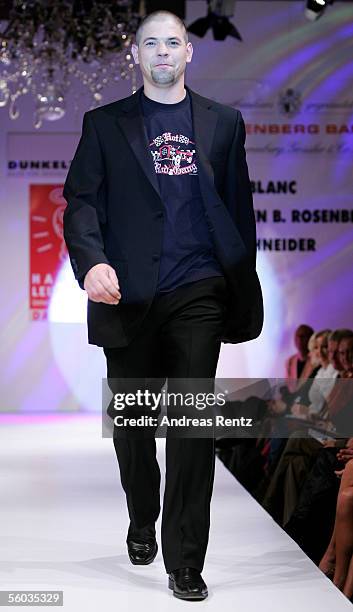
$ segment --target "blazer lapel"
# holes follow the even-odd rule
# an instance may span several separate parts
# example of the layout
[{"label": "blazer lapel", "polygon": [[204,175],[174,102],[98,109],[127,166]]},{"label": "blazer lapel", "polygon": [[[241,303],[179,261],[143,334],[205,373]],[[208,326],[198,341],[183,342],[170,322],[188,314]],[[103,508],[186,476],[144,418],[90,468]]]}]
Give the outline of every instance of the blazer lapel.
[{"label": "blazer lapel", "polygon": [[[157,176],[155,171],[154,164],[149,148],[148,136],[144,123],[140,105],[140,99],[143,89],[143,85],[131,96],[125,99],[122,109],[117,118],[117,122],[124,133],[143,171],[159,197],[161,197]],[[212,102],[200,96],[185,85],[191,97],[191,101],[194,136],[198,158],[198,164],[201,165],[208,178],[213,182],[213,171],[211,165],[208,160],[214,136],[218,115],[212,108]],[[202,180],[202,172],[200,172],[200,180]]]},{"label": "blazer lapel", "polygon": [[212,145],[214,138],[218,115],[216,111],[212,110],[212,102],[207,100],[191,90],[189,87],[185,86],[189,91],[191,98],[193,125],[194,137],[198,160],[198,164],[201,168],[199,179],[201,182],[203,180],[202,169],[213,184],[214,178],[213,170],[209,160]]},{"label": "blazer lapel", "polygon": [[148,137],[144,123],[140,107],[140,98],[143,88],[142,86],[133,95],[128,97],[122,107],[123,111],[117,118],[118,123],[125,134],[126,138],[143,170],[147,178],[153,186],[159,197],[160,195],[158,180],[155,171],[153,160],[149,150],[149,146]]}]

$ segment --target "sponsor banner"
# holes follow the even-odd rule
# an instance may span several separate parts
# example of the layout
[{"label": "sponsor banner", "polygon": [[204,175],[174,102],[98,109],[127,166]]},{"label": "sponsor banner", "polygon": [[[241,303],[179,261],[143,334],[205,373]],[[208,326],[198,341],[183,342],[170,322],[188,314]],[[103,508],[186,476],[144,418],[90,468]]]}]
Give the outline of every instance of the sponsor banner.
[{"label": "sponsor banner", "polygon": [[30,263],[30,307],[33,320],[41,320],[46,318],[48,306],[55,281],[59,270],[67,256],[67,250],[63,236],[63,214],[66,204],[62,194],[63,185],[34,184],[30,186]]},{"label": "sponsor banner", "polygon": [[6,168],[7,176],[12,177],[56,177],[66,177],[69,167],[79,139],[79,134],[67,132],[57,133],[37,133],[9,132],[7,135],[7,151]]}]

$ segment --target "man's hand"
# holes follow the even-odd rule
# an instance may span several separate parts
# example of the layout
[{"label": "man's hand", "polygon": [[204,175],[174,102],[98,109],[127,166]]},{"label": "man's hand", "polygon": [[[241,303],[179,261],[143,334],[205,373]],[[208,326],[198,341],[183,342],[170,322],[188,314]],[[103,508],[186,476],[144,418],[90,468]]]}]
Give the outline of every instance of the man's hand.
[{"label": "man's hand", "polygon": [[326,439],[322,441],[322,446],[325,448],[335,448],[336,444],[336,440]]},{"label": "man's hand", "polygon": [[88,295],[88,297],[91,301],[114,305],[118,304],[121,298],[118,279],[115,270],[110,265],[103,263],[93,266],[87,273],[84,280],[84,288]]},{"label": "man's hand", "polygon": [[294,403],[291,407],[290,412],[291,410],[291,414],[299,418],[303,418],[304,419],[308,417],[309,409],[309,407],[305,405],[298,403]]}]

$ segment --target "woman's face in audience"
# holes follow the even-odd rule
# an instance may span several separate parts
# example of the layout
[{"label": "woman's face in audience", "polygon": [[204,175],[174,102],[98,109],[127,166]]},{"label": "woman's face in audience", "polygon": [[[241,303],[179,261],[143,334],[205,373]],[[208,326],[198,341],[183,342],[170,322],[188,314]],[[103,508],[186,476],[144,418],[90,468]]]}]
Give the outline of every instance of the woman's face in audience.
[{"label": "woman's face in audience", "polygon": [[327,362],[327,358],[322,354],[322,352],[321,348],[325,339],[324,336],[320,336],[315,339],[314,346],[312,353],[313,356],[317,363],[321,364],[322,365]]},{"label": "woman's face in audience", "polygon": [[352,360],[353,338],[343,338],[339,343],[338,350],[338,354],[341,365],[343,370],[348,371],[352,369]]},{"label": "woman's face in audience", "polygon": [[342,370],[342,366],[339,359],[338,352],[338,342],[336,341],[330,340],[328,343],[328,357],[330,362],[337,371],[338,371]]},{"label": "woman's face in audience", "polygon": [[317,340],[314,334],[310,339],[308,343],[308,353],[311,365],[315,368],[316,368],[316,366],[320,365],[320,358],[318,353]]},{"label": "woman's face in audience", "polygon": [[311,333],[306,330],[305,327],[300,327],[296,330],[295,334],[295,338],[294,339],[295,345],[299,352],[304,353],[302,354],[308,353],[308,344],[311,334]]},{"label": "woman's face in audience", "polygon": [[320,350],[322,339],[323,338],[315,338],[315,339],[312,344],[312,345],[311,349],[309,344],[309,349],[310,358],[312,365],[316,366],[321,364],[321,359]]},{"label": "woman's face in audience", "polygon": [[323,340],[320,347],[320,355],[321,361],[323,365],[328,365],[329,361],[328,352],[328,345],[327,338],[324,338],[323,336]]}]

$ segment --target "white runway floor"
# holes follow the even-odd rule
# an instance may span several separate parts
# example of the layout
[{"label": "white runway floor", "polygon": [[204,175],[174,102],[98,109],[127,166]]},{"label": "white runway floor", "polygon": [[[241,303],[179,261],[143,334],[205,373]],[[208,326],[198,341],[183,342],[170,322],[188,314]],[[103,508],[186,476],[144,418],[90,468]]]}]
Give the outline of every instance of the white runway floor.
[{"label": "white runway floor", "polygon": [[[160,547],[160,519],[157,526],[159,553],[150,566],[134,567],[127,557],[125,542],[128,518],[112,441],[101,437],[101,422],[99,416],[40,417],[35,421],[1,422],[0,467],[1,512],[0,533],[0,590],[64,590],[64,612],[119,612],[179,610],[198,606],[213,610],[248,612],[339,612],[351,609],[351,604],[316,567],[241,486],[217,459],[212,509],[210,538],[203,576],[209,587],[209,598],[202,602],[183,602],[176,599],[168,588]],[[158,455],[162,476],[161,500],[164,486],[164,440],[159,440]]]}]

